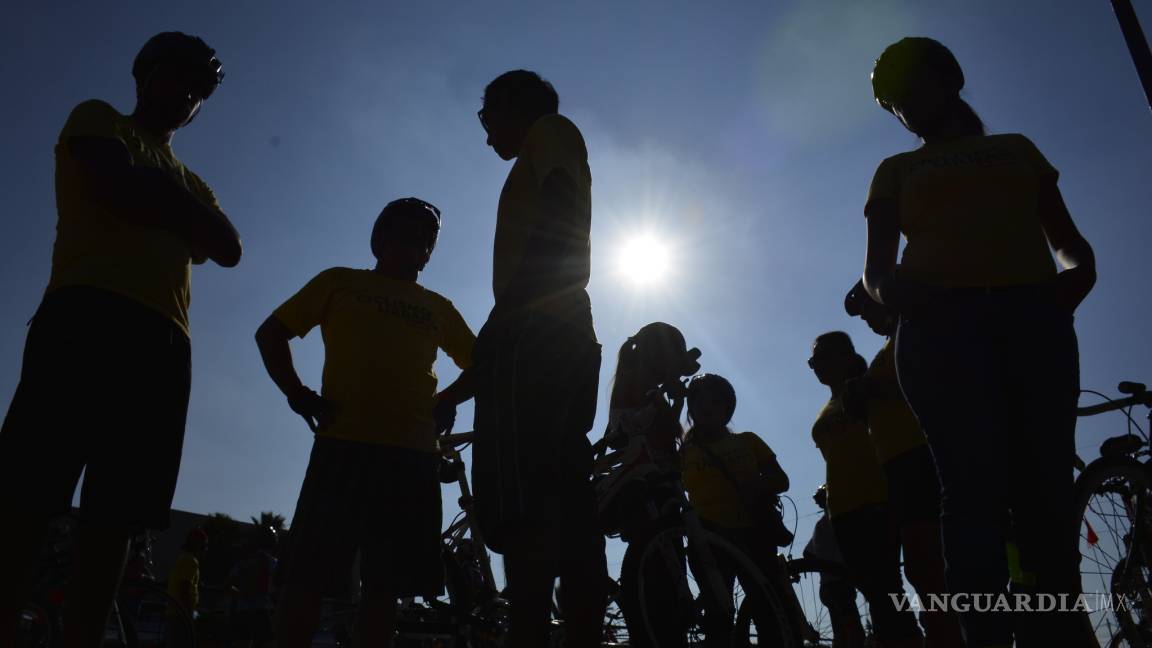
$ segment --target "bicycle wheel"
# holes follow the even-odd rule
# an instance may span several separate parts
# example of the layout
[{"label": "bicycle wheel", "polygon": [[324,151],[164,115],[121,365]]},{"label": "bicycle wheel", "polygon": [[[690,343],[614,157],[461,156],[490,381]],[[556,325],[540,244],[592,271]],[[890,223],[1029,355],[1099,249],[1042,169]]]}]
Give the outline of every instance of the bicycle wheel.
[{"label": "bicycle wheel", "polygon": [[1150,481],[1145,466],[1131,459],[1097,460],[1087,468],[1076,481],[1076,502],[1080,523],[1081,583],[1084,592],[1090,595],[1100,593],[1111,595],[1111,605],[1096,606],[1088,615],[1101,646],[1142,647],[1152,644],[1152,593],[1149,589],[1150,578],[1148,537],[1150,516]]},{"label": "bicycle wheel", "polygon": [[118,600],[118,606],[124,630],[125,642],[130,648],[191,648],[195,646],[195,632],[192,618],[182,605],[156,584],[145,582],[131,582],[122,584]]},{"label": "bicycle wheel", "polygon": [[[777,591],[756,566],[739,548],[711,531],[701,531],[700,546],[690,546],[684,526],[675,525],[656,532],[642,545],[630,544],[625,554],[621,580],[623,590],[622,599],[632,646],[657,646],[664,648],[711,645],[800,647],[799,638]],[[723,583],[725,600],[712,600],[710,582]],[[743,607],[744,624],[736,626],[736,614]],[[715,568],[706,567],[709,554],[714,558]]]},{"label": "bicycle wheel", "polygon": [[849,582],[845,567],[841,564],[810,558],[787,560],[786,568],[793,585],[793,592],[803,611],[807,627],[802,629],[805,647],[824,647],[833,645],[834,627],[854,637],[840,642],[846,645],[865,645],[870,634],[870,620],[866,602]]}]

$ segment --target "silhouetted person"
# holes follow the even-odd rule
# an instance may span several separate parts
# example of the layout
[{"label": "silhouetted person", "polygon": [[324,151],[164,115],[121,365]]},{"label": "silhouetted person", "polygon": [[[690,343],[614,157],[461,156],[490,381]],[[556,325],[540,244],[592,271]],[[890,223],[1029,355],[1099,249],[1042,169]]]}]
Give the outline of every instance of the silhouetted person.
[{"label": "silhouetted person", "polygon": [[[790,592],[791,584],[781,568],[776,547],[789,545],[793,538],[784,527],[777,508],[779,495],[789,490],[790,482],[771,448],[753,431],[734,433],[729,426],[737,405],[736,393],[730,382],[717,374],[703,374],[692,379],[688,385],[687,406],[690,426],[681,450],[683,482],[694,509],[704,526],[740,548],[757,566],[778,592]],[[729,646],[729,621],[707,618],[710,644]],[[794,596],[781,596],[781,602],[787,606],[795,632],[806,630],[803,612]],[[734,571],[735,567],[722,565],[723,569]]]},{"label": "silhouetted person", "polygon": [[[946,593],[945,572],[940,533],[940,489],[933,458],[917,419],[905,401],[897,379],[895,360],[895,343],[896,319],[893,312],[873,300],[865,291],[862,282],[858,282],[845,297],[845,308],[849,315],[861,317],[873,332],[886,338],[885,344],[870,363],[867,374],[851,383],[844,396],[849,415],[866,421],[870,439],[887,480],[888,492],[888,510],[897,528],[904,559],[904,574],[926,606],[932,596]],[[930,648],[962,648],[964,644],[957,615],[949,611],[927,609],[919,616],[925,631],[925,647]]]},{"label": "silhouetted person", "polygon": [[190,385],[189,303],[191,266],[209,259],[224,267],[236,266],[242,256],[239,237],[206,184],[177,159],[170,144],[174,132],[189,123],[224,76],[213,50],[198,38],[168,31],[149,39],[133,63],[137,102],[130,116],[97,99],[83,102],[72,111],[55,146],[58,221],[49,284],[28,332],[20,381],[0,434],[0,510],[5,511],[5,530],[0,541],[0,645],[11,645],[17,614],[32,586],[36,553],[51,515],[67,510],[80,475],[84,471],[77,556],[69,581],[64,634],[67,647],[99,645],[134,528],[166,528],[180,461]]},{"label": "silhouetted person", "polygon": [[[900,383],[928,438],[942,486],[942,531],[950,592],[994,596],[1006,592],[1005,521],[1010,516],[1027,582],[1013,583],[1015,592],[1079,593],[1077,521],[1073,519],[1074,434],[1079,386],[1077,345],[1072,312],[1091,290],[1096,278],[1093,252],[1072,221],[1057,186],[1058,173],[1028,139],[1020,134],[986,135],[981,119],[959,95],[965,75],[948,48],[929,38],[906,38],[888,47],[877,61],[872,79],[876,100],[924,142],[920,148],[885,159],[876,171],[866,204],[868,248],[864,282],[871,295],[900,314],[896,359]],[[1075,646],[1082,621],[1076,614],[1021,614],[1015,635],[1020,646]],[[1007,614],[970,612],[960,616],[969,646],[1008,645],[1012,640],[1014,620]],[[899,273],[895,271],[901,234],[907,239]],[[1066,269],[1058,273],[1052,251]]]},{"label": "silhouetted person", "polygon": [[[644,574],[640,570],[640,556],[655,533],[667,527],[669,504],[681,499],[679,473],[680,467],[679,444],[684,432],[680,421],[687,395],[682,379],[700,370],[700,349],[688,349],[684,336],[676,327],[662,322],[653,322],[644,326],[622,343],[617,355],[617,363],[612,382],[605,439],[609,446],[624,453],[619,461],[625,466],[634,463],[653,464],[658,473],[633,480],[624,474],[600,482],[602,520],[618,527],[621,539],[629,544],[621,574],[620,605],[628,625],[631,645],[637,648],[675,648],[686,645],[686,629],[693,619],[677,614],[677,571],[655,561],[646,562]],[[651,637],[642,613],[643,609],[667,622],[654,625]],[[680,553],[679,575],[687,572],[686,554]],[[646,585],[642,602],[640,588],[641,579]],[[629,480],[627,487],[619,485],[615,479]]]},{"label": "silhouetted person", "polygon": [[200,560],[207,548],[208,536],[202,529],[197,528],[189,531],[176,562],[167,575],[166,584],[168,594],[180,604],[185,612],[191,617],[198,607],[200,594],[201,580]]},{"label": "silhouetted person", "polygon": [[486,87],[480,117],[489,144],[503,160],[515,160],[501,193],[496,222],[493,276],[495,305],[477,341],[475,443],[472,467],[478,516],[486,543],[506,557],[514,594],[511,627],[513,645],[536,648],[547,643],[549,604],[554,578],[561,577],[566,596],[566,636],[570,647],[597,646],[603,619],[605,572],[604,541],[594,521],[594,498],[590,482],[592,456],[587,435],[595,415],[600,359],[586,287],[590,270],[590,176],[584,139],[574,123],[558,113],[558,97],[551,85],[532,72],[519,70],[500,75]]},{"label": "silhouetted person", "polygon": [[[856,588],[846,576],[824,570],[819,577],[819,600],[827,608],[832,630],[832,648],[864,648],[866,641],[858,606]],[[844,565],[843,557],[839,549],[826,507],[827,493],[826,486],[822,485],[812,498],[823,513],[814,526],[811,538],[802,551],[804,557],[838,565]]]},{"label": "silhouetted person", "polygon": [[278,535],[274,527],[266,526],[257,530],[257,535],[250,543],[249,554],[235,565],[228,577],[227,584],[232,593],[232,600],[229,612],[229,637],[234,646],[241,645],[256,647],[265,645],[273,639],[272,624],[272,613],[274,609],[273,587],[278,566],[276,555]]},{"label": "silhouetted person", "polygon": [[921,646],[922,641],[916,621],[911,611],[899,611],[889,595],[904,593],[899,561],[900,547],[896,530],[890,522],[886,481],[864,423],[845,411],[845,392],[849,382],[864,375],[868,364],[856,351],[848,335],[839,331],[821,334],[814,343],[809,365],[820,383],[829,387],[832,396],[823,408],[812,428],[812,438],[826,461],[827,510],[839,548],[852,579],[869,604],[877,640],[882,648]]},{"label": "silhouetted person", "polygon": [[[320,273],[274,312],[258,329],[256,339],[269,375],[286,396],[289,404],[317,433],[294,516],[275,623],[278,646],[309,646],[321,613],[321,593],[350,571],[359,548],[362,593],[356,631],[362,646],[386,646],[392,643],[398,598],[438,596],[443,590],[443,574],[440,560],[441,494],[438,474],[440,459],[433,412],[438,378],[432,369],[439,349],[445,351],[462,370],[470,366],[475,337],[451,302],[416,282],[432,255],[441,225],[440,211],[422,200],[407,197],[387,204],[375,222],[369,243],[377,262],[373,270],[334,267]],[[303,385],[293,365],[289,339],[303,336],[319,325],[325,350],[322,396]]]}]

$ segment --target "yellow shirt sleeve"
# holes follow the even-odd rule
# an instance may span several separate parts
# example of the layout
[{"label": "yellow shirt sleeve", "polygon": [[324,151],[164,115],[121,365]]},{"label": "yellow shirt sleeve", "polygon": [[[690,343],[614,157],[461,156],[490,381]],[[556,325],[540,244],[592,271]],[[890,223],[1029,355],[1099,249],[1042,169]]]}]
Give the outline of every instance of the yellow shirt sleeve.
[{"label": "yellow shirt sleeve", "polygon": [[1059,177],[1059,172],[1044,156],[1030,139],[1023,135],[1017,135],[1019,148],[1035,171],[1040,177],[1052,175]]},{"label": "yellow shirt sleeve", "polygon": [[529,149],[526,156],[531,165],[537,188],[541,186],[550,173],[558,169],[567,173],[574,182],[579,183],[582,176],[581,167],[586,165],[587,153],[583,138],[576,126],[566,118],[560,115],[550,115],[542,118],[534,127],[535,133],[529,139]]},{"label": "yellow shirt sleeve", "polygon": [[319,273],[298,292],[276,309],[273,314],[279,320],[296,336],[303,338],[315,327],[323,322],[327,306],[339,271],[334,268]]},{"label": "yellow shirt sleeve", "polygon": [[444,311],[442,317],[440,347],[455,363],[460,370],[468,369],[472,364],[473,349],[475,344],[475,336],[463,317],[449,300],[443,299],[443,305]]},{"label": "yellow shirt sleeve", "polygon": [[866,202],[866,206],[876,201],[889,199],[897,200],[899,192],[899,184],[894,163],[891,157],[881,162],[877,168],[870,185]]},{"label": "yellow shirt sleeve", "polygon": [[108,103],[98,100],[90,100],[79,104],[74,108],[60,134],[60,143],[64,145],[70,137],[101,137],[121,139],[117,130],[117,125],[122,116]]},{"label": "yellow shirt sleeve", "polygon": [[743,432],[740,436],[745,446],[753,456],[757,467],[775,461],[776,455],[764,441],[759,436],[752,432]]}]

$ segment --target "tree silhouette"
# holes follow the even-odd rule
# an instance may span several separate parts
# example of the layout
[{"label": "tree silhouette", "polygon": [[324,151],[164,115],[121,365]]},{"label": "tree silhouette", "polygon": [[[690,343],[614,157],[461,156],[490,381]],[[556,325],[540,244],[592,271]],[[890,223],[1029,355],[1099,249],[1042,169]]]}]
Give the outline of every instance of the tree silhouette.
[{"label": "tree silhouette", "polygon": [[262,511],[258,518],[254,516],[250,518],[253,524],[262,529],[270,527],[276,530],[278,534],[284,532],[286,527],[286,516],[270,511]]}]

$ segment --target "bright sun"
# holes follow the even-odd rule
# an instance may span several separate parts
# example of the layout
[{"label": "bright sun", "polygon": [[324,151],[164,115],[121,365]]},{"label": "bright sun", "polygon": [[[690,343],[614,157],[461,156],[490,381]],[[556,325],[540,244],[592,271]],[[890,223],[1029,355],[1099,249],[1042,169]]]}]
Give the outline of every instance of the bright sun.
[{"label": "bright sun", "polygon": [[617,254],[617,269],[622,278],[638,287],[655,285],[665,281],[671,270],[671,252],[667,243],[654,235],[646,233],[631,236],[624,240]]}]

